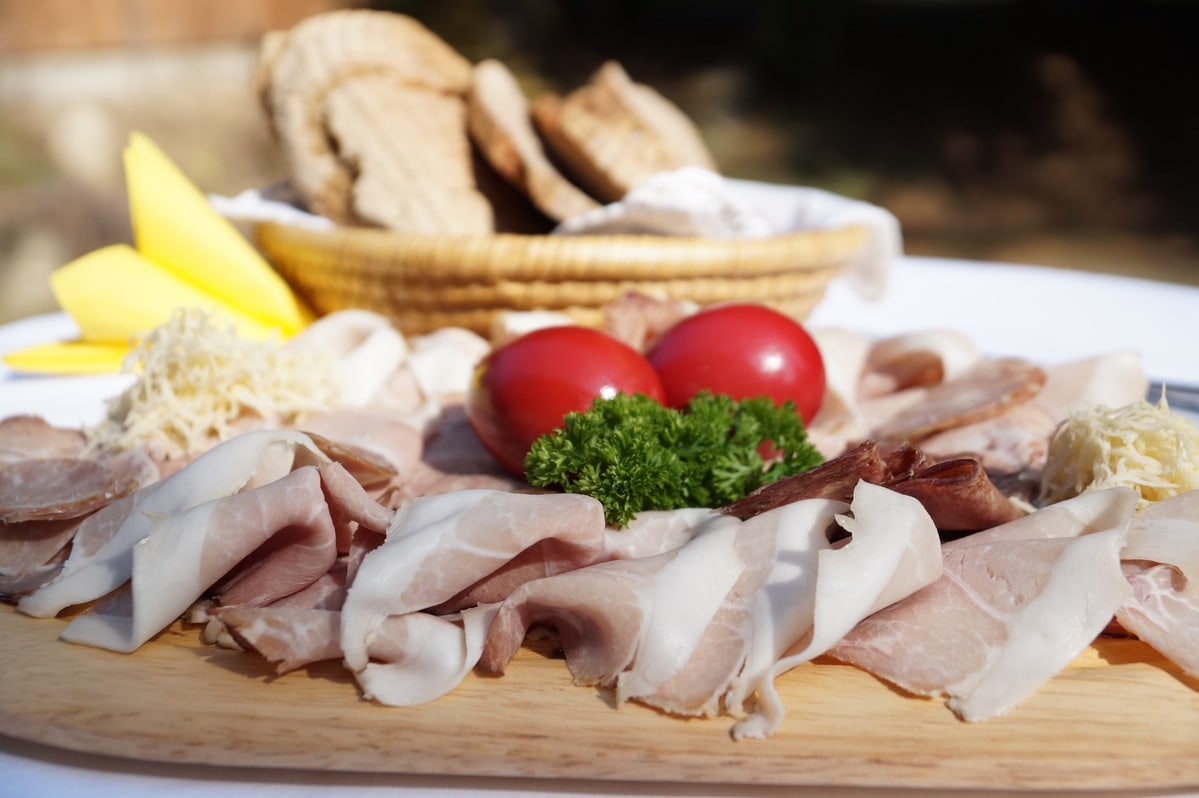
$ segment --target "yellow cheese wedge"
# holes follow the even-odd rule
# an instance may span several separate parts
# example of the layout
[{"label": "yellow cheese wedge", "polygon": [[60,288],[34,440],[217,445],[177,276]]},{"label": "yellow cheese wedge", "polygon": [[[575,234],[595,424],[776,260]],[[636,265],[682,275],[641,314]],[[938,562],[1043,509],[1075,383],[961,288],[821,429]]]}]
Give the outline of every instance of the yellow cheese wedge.
[{"label": "yellow cheese wedge", "polygon": [[[314,318],[282,278],[232,224],[214,211],[204,195],[149,138],[134,132],[123,155],[135,246],[142,255],[184,281],[215,296],[241,312],[279,330],[286,336],[296,333]],[[165,297],[154,297],[156,305],[166,303]]]},{"label": "yellow cheese wedge", "polygon": [[71,316],[80,329],[82,342],[126,345],[135,336],[166,322],[176,308],[198,309],[207,312],[218,323],[232,326],[241,336],[263,341],[274,336],[283,337],[278,330],[168,272],[127,245],[111,245],[88,254],[52,272],[50,279],[51,288],[61,308]]},{"label": "yellow cheese wedge", "polygon": [[2,360],[12,371],[61,375],[85,375],[114,373],[120,371],[124,359],[131,351],[124,345],[72,341],[37,345],[6,354]]}]

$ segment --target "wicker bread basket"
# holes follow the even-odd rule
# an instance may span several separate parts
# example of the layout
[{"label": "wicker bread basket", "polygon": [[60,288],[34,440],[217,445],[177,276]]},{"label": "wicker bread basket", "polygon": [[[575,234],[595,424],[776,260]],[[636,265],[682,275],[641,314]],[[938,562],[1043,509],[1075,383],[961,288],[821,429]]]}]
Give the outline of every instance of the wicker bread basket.
[{"label": "wicker bread basket", "polygon": [[601,324],[602,306],[629,291],[662,294],[704,305],[726,301],[747,301],[767,304],[802,320],[820,300],[829,281],[841,273],[866,241],[866,230],[857,227],[792,233],[761,239],[697,239],[642,235],[566,236],[500,234],[483,237],[401,235],[379,229],[342,227],[328,232],[269,223],[256,227],[257,242],[267,258],[296,291],[319,315],[354,307],[386,314],[406,335],[422,334],[444,326],[461,326],[487,336],[496,313],[512,310],[551,310],[566,313],[583,324]]}]

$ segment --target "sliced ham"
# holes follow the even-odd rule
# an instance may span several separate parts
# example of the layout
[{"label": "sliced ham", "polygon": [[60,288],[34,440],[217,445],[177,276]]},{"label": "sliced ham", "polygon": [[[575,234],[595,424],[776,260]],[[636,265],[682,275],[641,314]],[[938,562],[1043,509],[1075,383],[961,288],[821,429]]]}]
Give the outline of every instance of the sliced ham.
[{"label": "sliced ham", "polygon": [[1199,678],[1199,491],[1191,491],[1148,506],[1130,523],[1127,544],[1122,552],[1125,572],[1132,589],[1130,599],[1116,611],[1116,619],[1122,628],[1149,644],[1192,676]]},{"label": "sliced ham", "polygon": [[129,595],[116,601],[102,601],[91,610],[75,617],[61,633],[64,640],[124,652],[133,651],[180,616],[208,589],[224,581],[217,591],[222,602],[264,604],[302,589],[328,571],[336,558],[335,534],[316,466],[303,466],[271,482],[152,519],[150,532],[134,546]]},{"label": "sliced ham", "polygon": [[229,633],[241,648],[254,651],[276,667],[276,673],[282,674],[313,663],[341,658],[340,635],[340,613],[334,609],[284,606],[274,607],[256,607],[234,606],[213,608],[210,613]]},{"label": "sliced ham", "polygon": [[[764,735],[775,729],[783,714],[772,681],[779,673],[817,655],[867,613],[933,581],[939,572],[939,545],[934,526],[916,501],[862,482],[853,504],[854,518],[838,515],[849,509],[844,503],[823,499],[794,502],[743,521],[714,517],[682,548],[656,556],[603,563],[525,584],[504,601],[492,623],[479,665],[501,673],[533,624],[554,626],[576,682],[612,686],[619,701],[634,700],[675,714],[706,715],[739,708],[756,692],[759,712],[738,727],[737,735]],[[853,537],[837,547],[829,541],[835,518]]]},{"label": "sliced ham", "polygon": [[[815,568],[796,567],[794,551],[780,557],[768,583],[775,588],[770,600],[761,604],[754,630],[758,656],[750,658],[740,688],[729,697],[730,706],[739,708],[752,692],[757,699],[753,712],[732,727],[733,738],[770,736],[783,720],[785,709],[774,685],[776,677],[825,653],[868,616],[936,583],[942,572],[939,537],[931,518],[917,501],[888,489],[863,482],[855,490],[849,513],[836,516],[836,520],[851,537],[838,545],[816,546]],[[771,629],[766,648],[756,640],[763,627]]]},{"label": "sliced ham", "polygon": [[52,578],[61,566],[61,555],[74,537],[81,523],[81,519],[76,518],[57,521],[31,521],[22,523],[0,524],[0,596],[12,596],[29,592]]},{"label": "sliced ham", "polygon": [[943,575],[939,580],[908,598],[867,618],[828,652],[833,657],[858,666],[914,694],[948,696],[948,707],[964,720],[977,721],[1005,713],[1063,668],[1102,631],[1130,591],[1120,567],[1120,553],[1133,504],[1125,490],[1096,494],[1072,508],[1069,501],[992,530],[957,540],[943,546]]},{"label": "sliced ham", "polygon": [[[95,513],[81,528],[67,560],[56,578],[21,599],[17,607],[21,612],[38,617],[50,617],[70,606],[93,601],[123,585],[132,576],[135,544],[147,537],[159,520],[237,492],[273,482],[299,466],[329,461],[307,436],[293,430],[263,430],[243,434],[214,447],[171,476],[139,490]],[[91,526],[88,536],[81,538],[85,526]]]},{"label": "sliced ham", "polygon": [[359,677],[372,669],[367,653],[383,622],[390,617],[421,611],[444,603],[498,569],[525,550],[544,540],[557,539],[564,544],[601,549],[606,529],[601,505],[593,497],[567,494],[522,494],[485,490],[468,490],[421,498],[404,504],[398,511],[384,543],[366,554],[357,570],[342,609],[342,647],[348,667]]},{"label": "sliced ham", "polygon": [[[598,564],[523,585],[502,603],[488,633],[480,663],[489,672],[502,673],[534,624],[554,627],[573,677],[577,684],[617,687],[620,700],[635,698],[650,702],[673,681],[674,691],[680,691],[681,668],[697,654],[697,646],[749,565],[739,554],[737,540],[740,522],[728,517],[712,519],[687,546],[660,555]],[[726,681],[740,666],[747,640],[741,639],[733,648],[707,652],[709,656],[723,655],[723,667],[716,668],[718,681]],[[702,715],[712,699],[719,700],[722,689],[700,697],[692,707],[671,706],[670,712]]]}]

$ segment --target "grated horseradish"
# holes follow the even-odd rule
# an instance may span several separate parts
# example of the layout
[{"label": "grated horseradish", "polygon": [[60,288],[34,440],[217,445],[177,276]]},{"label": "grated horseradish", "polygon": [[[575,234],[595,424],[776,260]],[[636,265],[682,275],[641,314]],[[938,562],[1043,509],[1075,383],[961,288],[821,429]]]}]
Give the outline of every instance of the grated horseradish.
[{"label": "grated horseradish", "polygon": [[275,423],[291,423],[306,415],[332,407],[339,397],[334,359],[319,352],[291,350],[278,340],[260,342],[243,339],[230,327],[218,327],[205,312],[179,309],[168,321],[141,337],[124,363],[123,372],[136,374],[136,380],[128,389],[109,401],[105,421],[85,431],[90,447],[117,450],[143,445],[152,456],[169,459],[194,453],[230,436],[234,422],[250,414]]},{"label": "grated horseradish", "polygon": [[1041,475],[1040,500],[1045,503],[1060,501],[1089,491],[1121,486],[1131,487],[1139,493],[1138,508],[1199,487],[1199,427],[1187,417],[1170,412],[1164,392],[1156,406],[1144,400],[1116,409],[1098,405],[1073,413],[1060,425],[1051,442],[1046,465]]}]

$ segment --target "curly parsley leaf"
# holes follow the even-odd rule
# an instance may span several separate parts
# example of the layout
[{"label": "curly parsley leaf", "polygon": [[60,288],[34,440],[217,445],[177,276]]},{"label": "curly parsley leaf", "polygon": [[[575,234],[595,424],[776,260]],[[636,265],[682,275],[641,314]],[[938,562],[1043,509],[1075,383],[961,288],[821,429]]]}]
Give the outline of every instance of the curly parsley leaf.
[{"label": "curly parsley leaf", "polygon": [[727,396],[704,393],[695,397],[683,411],[671,409],[644,395],[623,395],[595,400],[587,411],[567,414],[561,428],[536,440],[524,462],[527,481],[533,486],[591,495],[603,504],[608,524],[621,527],[640,511],[698,507],[717,507],[734,502],[762,485],[821,464],[823,458],[809,442],[803,422],[792,402],[777,406],[766,396],[738,402]]}]

